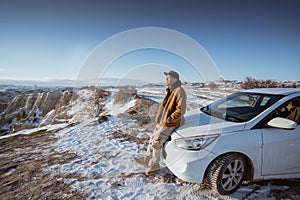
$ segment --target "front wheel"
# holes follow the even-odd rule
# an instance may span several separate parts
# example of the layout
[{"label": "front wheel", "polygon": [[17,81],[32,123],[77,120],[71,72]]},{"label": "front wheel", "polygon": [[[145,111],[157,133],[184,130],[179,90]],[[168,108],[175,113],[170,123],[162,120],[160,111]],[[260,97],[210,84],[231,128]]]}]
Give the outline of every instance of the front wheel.
[{"label": "front wheel", "polygon": [[217,159],[209,166],[208,171],[208,182],[210,187],[213,191],[217,192],[222,195],[225,195],[230,194],[236,191],[240,186],[242,182],[245,175],[246,169],[246,162],[243,156],[242,156],[238,154],[228,154]]}]

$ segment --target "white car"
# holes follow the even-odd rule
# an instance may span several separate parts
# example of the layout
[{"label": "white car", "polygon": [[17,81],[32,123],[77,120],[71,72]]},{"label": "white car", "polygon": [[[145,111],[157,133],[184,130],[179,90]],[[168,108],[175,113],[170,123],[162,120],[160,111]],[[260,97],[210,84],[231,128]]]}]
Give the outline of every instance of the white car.
[{"label": "white car", "polygon": [[200,109],[188,111],[185,116],[185,124],[180,127],[172,133],[170,140],[165,144],[163,151],[163,159],[166,165],[176,176],[184,181],[194,183],[201,183],[206,182],[213,191],[223,195],[232,193],[238,189],[244,179],[251,181],[258,180],[296,178],[300,178],[300,128],[299,124],[300,118],[300,88],[274,88],[272,89],[255,89],[242,91],[228,96]]}]

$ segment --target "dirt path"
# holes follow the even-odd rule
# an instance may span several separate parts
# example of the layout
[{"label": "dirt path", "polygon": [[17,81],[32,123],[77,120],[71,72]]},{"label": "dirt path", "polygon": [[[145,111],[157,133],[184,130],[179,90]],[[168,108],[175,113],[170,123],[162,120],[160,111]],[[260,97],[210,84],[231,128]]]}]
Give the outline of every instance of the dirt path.
[{"label": "dirt path", "polygon": [[83,194],[81,194],[77,191],[72,190],[71,183],[64,183],[65,176],[72,176],[72,178],[80,179],[79,175],[52,174],[43,169],[48,166],[56,164],[63,164],[75,159],[77,155],[70,153],[59,153],[52,148],[50,144],[56,141],[53,133],[39,132],[41,133],[36,133],[29,136],[18,136],[0,140],[0,199],[84,199],[87,197]]}]

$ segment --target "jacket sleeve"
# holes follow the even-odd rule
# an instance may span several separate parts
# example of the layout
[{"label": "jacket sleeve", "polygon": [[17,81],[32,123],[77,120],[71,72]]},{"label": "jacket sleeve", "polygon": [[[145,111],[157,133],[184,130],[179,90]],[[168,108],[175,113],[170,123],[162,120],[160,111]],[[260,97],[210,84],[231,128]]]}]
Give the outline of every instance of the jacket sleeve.
[{"label": "jacket sleeve", "polygon": [[185,92],[181,87],[176,94],[176,102],[175,107],[176,105],[174,112],[172,112],[169,116],[166,121],[166,126],[171,127],[179,127],[181,124],[183,117],[184,113],[185,115],[186,105],[186,94]]}]

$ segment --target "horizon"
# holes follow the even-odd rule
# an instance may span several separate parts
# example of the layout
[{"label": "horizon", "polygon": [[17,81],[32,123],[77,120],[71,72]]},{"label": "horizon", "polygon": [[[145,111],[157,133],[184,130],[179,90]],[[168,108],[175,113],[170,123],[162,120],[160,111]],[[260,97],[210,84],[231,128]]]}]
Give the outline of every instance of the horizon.
[{"label": "horizon", "polygon": [[[157,84],[164,85],[164,80],[160,81],[144,81],[133,79],[124,79],[120,80],[119,78],[113,77],[112,77],[101,78],[102,82],[100,80],[97,85],[92,84],[96,81],[86,82],[78,82],[76,85],[76,80],[68,79],[59,79],[37,80],[19,80],[1,79],[0,77],[0,85],[26,86],[30,86],[45,87],[49,86],[54,87],[60,87],[93,86],[106,86],[119,86],[132,85],[130,86],[136,85],[134,86],[141,85],[139,86],[150,84]],[[183,81],[189,84],[194,83],[200,83],[221,82],[241,82],[245,81],[246,77],[244,80],[219,80],[202,82],[192,81]],[[262,79],[253,79],[260,81],[264,81],[269,80],[277,82],[289,82],[293,83],[296,82],[300,82],[300,78],[299,80],[282,80]],[[254,77],[249,77],[252,78]]]}]

